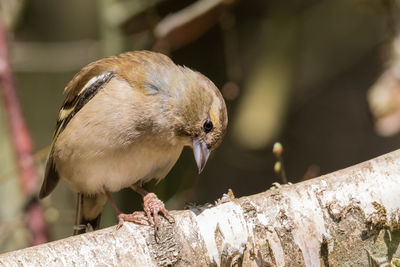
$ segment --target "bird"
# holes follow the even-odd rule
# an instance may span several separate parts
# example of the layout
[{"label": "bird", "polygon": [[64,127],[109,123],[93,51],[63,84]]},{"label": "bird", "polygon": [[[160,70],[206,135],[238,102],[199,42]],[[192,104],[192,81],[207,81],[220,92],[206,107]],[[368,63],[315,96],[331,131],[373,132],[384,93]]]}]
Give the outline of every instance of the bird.
[{"label": "bird", "polygon": [[[95,229],[99,227],[102,210],[108,199],[114,208],[120,225],[127,221],[144,224],[143,217],[147,224],[157,227],[160,213],[167,218],[172,217],[161,200],[154,194],[145,190],[141,184],[153,179],[160,180],[166,176],[175,164],[185,146],[192,148],[199,173],[203,170],[211,152],[219,146],[226,132],[228,121],[226,104],[218,88],[205,76],[184,66],[177,65],[167,56],[160,53],[143,50],[127,52],[95,61],[82,68],[67,85],[64,90],[66,97],[59,112],[55,131],[46,165],[44,178],[39,194],[40,199],[44,198],[52,192],[61,178],[66,181],[71,190],[78,193],[78,209],[81,214],[77,217],[74,234],[84,233],[82,226],[88,225]],[[129,214],[121,213],[109,194],[129,187],[142,196],[144,213],[136,212]]]}]

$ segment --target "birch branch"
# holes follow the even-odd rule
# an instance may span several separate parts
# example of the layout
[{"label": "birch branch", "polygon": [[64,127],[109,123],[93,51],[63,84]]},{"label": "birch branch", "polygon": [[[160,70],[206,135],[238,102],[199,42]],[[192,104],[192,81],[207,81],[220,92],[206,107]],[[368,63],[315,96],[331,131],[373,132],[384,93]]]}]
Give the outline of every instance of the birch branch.
[{"label": "birch branch", "polygon": [[71,266],[75,265],[108,266],[237,266],[364,266],[370,264],[377,266],[396,262],[400,256],[400,221],[400,166],[398,162],[400,150],[390,153],[352,167],[297,184],[277,187],[256,195],[236,199],[226,195],[216,206],[199,211],[189,210],[174,212],[175,224],[171,224],[162,219],[157,242],[152,227],[126,223],[118,230],[113,227],[29,248],[0,255],[0,265],[11,266]]}]

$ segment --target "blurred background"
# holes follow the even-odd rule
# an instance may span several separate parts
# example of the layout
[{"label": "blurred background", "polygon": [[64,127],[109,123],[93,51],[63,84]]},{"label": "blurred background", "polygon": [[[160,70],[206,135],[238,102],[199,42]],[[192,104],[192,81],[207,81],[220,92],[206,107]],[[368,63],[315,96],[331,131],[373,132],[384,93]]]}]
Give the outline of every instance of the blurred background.
[{"label": "blurred background", "polygon": [[[274,171],[275,157],[271,150],[275,141],[283,143],[285,170],[288,181],[294,183],[347,167],[397,149],[400,144],[400,73],[397,67],[400,51],[400,40],[395,39],[398,33],[398,1],[390,0],[263,1],[259,0],[151,0],[74,0],[64,1],[0,0],[1,31],[7,40],[8,49],[0,35],[0,70],[2,97],[0,104],[0,253],[70,236],[75,217],[75,196],[62,181],[49,197],[40,202],[35,199],[43,178],[43,171],[58,112],[63,100],[62,90],[70,79],[85,65],[97,59],[125,51],[144,49],[158,51],[168,55],[178,64],[187,66],[202,73],[211,79],[223,93],[228,108],[229,126],[224,142],[212,155],[204,171],[198,176],[191,149],[186,149],[177,164],[166,178],[158,184],[148,183],[144,187],[157,193],[169,209],[181,209],[192,203],[200,204],[213,203],[231,188],[236,198],[268,190],[274,182],[281,182],[281,178]],[[128,189],[112,194],[118,206],[126,213],[141,209],[142,201],[134,191]],[[19,101],[27,130],[23,137],[31,140],[34,148],[18,147],[18,135],[24,131],[15,115],[15,100]],[[111,206],[107,203],[102,220],[103,227],[115,224],[116,218]],[[7,57],[14,75],[17,99],[8,96],[13,87],[7,82]]]}]

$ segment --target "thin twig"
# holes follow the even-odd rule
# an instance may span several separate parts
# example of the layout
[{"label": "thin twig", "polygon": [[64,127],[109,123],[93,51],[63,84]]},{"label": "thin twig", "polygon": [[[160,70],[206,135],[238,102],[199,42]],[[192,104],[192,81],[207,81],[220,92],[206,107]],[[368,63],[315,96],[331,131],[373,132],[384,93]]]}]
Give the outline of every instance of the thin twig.
[{"label": "thin twig", "polygon": [[15,167],[2,172],[0,172],[0,184],[12,178],[12,175],[16,172],[20,172],[20,168],[32,164],[32,159],[35,166],[39,166],[47,157],[50,150],[50,146],[48,146],[34,153],[32,158],[25,159],[20,166]]},{"label": "thin twig", "polygon": [[274,169],[275,173],[279,175],[281,179],[283,184],[287,184],[288,182],[288,181],[285,170],[283,159],[283,146],[278,142],[276,142],[273,147],[273,153],[277,160],[277,162],[275,162]]},{"label": "thin twig", "polygon": [[[25,197],[28,199],[32,198],[36,191],[37,177],[35,165],[33,164],[32,155],[33,148],[32,141],[23,117],[22,110],[16,92],[15,84],[8,58],[8,52],[6,38],[2,23],[0,22],[0,88],[6,115],[11,134],[12,141],[16,155],[19,169],[21,189]],[[48,240],[45,229],[45,222],[42,208],[37,201],[31,201],[27,209],[27,226],[32,236],[32,242],[34,245],[44,243]]]}]

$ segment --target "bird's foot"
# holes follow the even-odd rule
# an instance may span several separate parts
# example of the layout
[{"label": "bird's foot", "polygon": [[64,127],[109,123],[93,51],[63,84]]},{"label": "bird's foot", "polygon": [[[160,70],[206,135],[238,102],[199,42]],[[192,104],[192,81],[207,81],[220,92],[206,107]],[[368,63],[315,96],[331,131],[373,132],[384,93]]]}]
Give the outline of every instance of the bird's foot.
[{"label": "bird's foot", "polygon": [[121,213],[117,216],[119,221],[117,228],[118,229],[122,226],[125,221],[131,222],[143,225],[150,225],[149,221],[147,220],[146,215],[142,212],[140,212],[136,211],[131,214],[127,214]]},{"label": "bird's foot", "polygon": [[161,212],[170,223],[175,223],[174,218],[173,218],[165,207],[164,203],[153,193],[147,193],[143,198],[143,203],[144,211],[148,219],[148,221],[150,225],[154,225],[155,229],[157,229],[159,223],[158,218],[158,214]]},{"label": "bird's foot", "polygon": [[155,229],[158,229],[159,222],[158,215],[161,212],[170,223],[174,223],[175,222],[173,217],[168,211],[165,207],[164,203],[153,193],[147,193],[143,198],[143,202],[144,212],[140,212],[136,211],[131,214],[119,213],[118,218],[119,222],[116,229],[118,229],[122,226],[125,221],[131,222],[143,225],[154,225]]}]

